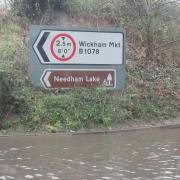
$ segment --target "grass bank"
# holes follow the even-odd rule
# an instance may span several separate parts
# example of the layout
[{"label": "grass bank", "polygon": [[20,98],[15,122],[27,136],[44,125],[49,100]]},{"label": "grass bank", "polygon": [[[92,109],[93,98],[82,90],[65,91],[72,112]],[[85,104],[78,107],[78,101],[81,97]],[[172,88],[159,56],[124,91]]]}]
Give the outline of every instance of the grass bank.
[{"label": "grass bank", "polygon": [[[179,96],[180,74],[180,69],[178,63],[180,55],[178,54],[180,47],[179,45],[167,51],[168,53],[164,54],[164,60],[161,54],[148,61],[144,56],[142,42],[137,38],[135,42],[132,38],[132,33],[142,33],[136,29],[136,31],[132,30],[132,24],[126,27],[128,34],[128,41],[127,62],[126,69],[127,73],[126,86],[125,90],[121,92],[107,90],[102,88],[96,89],[75,89],[68,91],[55,90],[51,91],[35,88],[30,84],[28,76],[28,24],[26,21],[22,23],[20,18],[10,16],[7,14],[2,14],[0,20],[0,59],[1,83],[1,97],[0,107],[1,111],[0,124],[0,128],[6,130],[17,130],[20,128],[30,132],[39,131],[57,132],[64,131],[74,131],[100,128],[104,129],[122,125],[123,126],[135,124],[150,124],[163,123],[165,120],[177,118],[179,115],[180,100]],[[7,87],[2,91],[2,87]]]}]

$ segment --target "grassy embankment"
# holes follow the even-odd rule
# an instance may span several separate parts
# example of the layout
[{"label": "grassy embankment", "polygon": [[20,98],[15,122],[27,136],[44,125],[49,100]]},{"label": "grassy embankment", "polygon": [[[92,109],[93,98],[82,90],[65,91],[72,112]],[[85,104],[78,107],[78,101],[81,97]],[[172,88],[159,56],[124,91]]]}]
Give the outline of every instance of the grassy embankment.
[{"label": "grassy embankment", "polygon": [[[43,130],[52,132],[63,131],[98,128],[107,128],[117,124],[122,125],[163,123],[167,119],[178,118],[179,104],[179,87],[180,81],[179,77],[180,71],[178,62],[180,58],[180,44],[178,43],[174,46],[166,47],[166,50],[157,49],[155,56],[150,60],[145,57],[145,51],[146,46],[143,40],[144,32],[144,26],[139,21],[135,22],[126,19],[116,15],[116,22],[112,22],[114,15],[106,17],[103,7],[101,9],[96,6],[90,10],[89,14],[95,14],[91,19],[92,23],[103,21],[109,22],[112,26],[122,25],[126,28],[128,37],[127,64],[127,74],[126,89],[122,92],[114,92],[103,89],[75,89],[67,92],[59,91],[47,91],[40,89],[34,88],[31,84],[28,79],[28,23],[22,22],[17,17],[13,17],[6,14],[1,14],[0,21],[0,71],[8,85],[9,93],[6,89],[1,99],[0,107],[1,111],[0,128],[5,129],[11,129],[15,130],[21,128],[27,131],[36,131]],[[83,21],[83,18],[76,9],[80,5],[82,14],[84,13],[83,9],[87,10],[84,4],[75,4],[73,13],[77,13],[76,18],[70,17],[73,22],[80,17],[80,23],[83,22],[83,27],[88,24],[84,24],[87,19]],[[168,42],[172,39],[168,36],[167,27],[163,27],[166,29],[160,29]],[[159,37],[157,41],[157,46],[161,46],[162,43]],[[95,15],[100,12],[100,16],[97,20]],[[176,31],[178,31],[178,24],[175,23]]]}]

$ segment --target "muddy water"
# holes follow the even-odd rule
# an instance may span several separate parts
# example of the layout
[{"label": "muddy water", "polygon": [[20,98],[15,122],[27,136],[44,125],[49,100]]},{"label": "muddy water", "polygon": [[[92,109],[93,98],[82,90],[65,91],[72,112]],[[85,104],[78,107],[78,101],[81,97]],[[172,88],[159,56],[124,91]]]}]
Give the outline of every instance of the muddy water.
[{"label": "muddy water", "polygon": [[54,136],[26,137],[6,137],[0,138],[0,180],[12,179],[21,180],[27,179],[44,180],[58,179],[67,180],[105,180],[109,179],[116,180],[161,180],[180,179],[180,129],[148,130],[136,132],[126,132],[117,134],[97,135],[86,135],[64,136],[52,135]]}]

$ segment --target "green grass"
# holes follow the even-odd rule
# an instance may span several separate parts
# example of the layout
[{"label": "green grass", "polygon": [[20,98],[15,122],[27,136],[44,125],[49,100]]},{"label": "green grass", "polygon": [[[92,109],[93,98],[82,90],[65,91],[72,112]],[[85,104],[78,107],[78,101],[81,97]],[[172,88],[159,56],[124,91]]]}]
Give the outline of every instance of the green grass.
[{"label": "green grass", "polygon": [[42,128],[49,131],[64,131],[85,129],[102,128],[107,128],[116,123],[121,124],[128,123],[136,119],[143,122],[163,121],[165,119],[172,118],[176,117],[176,114],[178,110],[177,107],[170,98],[161,96],[156,96],[150,97],[143,99],[137,94],[133,92],[125,92],[121,94],[117,92],[112,93],[111,91],[102,89],[94,90],[79,89],[75,89],[70,91],[63,94],[57,94],[57,95],[47,92],[42,95],[37,97],[36,101],[32,104],[27,113],[23,118],[22,122],[24,125],[32,130],[36,130],[38,128]]},{"label": "green grass", "polygon": [[[6,95],[13,98],[9,101],[3,101],[0,108],[1,112],[0,128],[9,129],[15,129],[21,126],[27,131],[37,131],[44,130],[50,132],[64,131],[99,128],[106,128],[110,127],[114,124],[130,124],[137,121],[141,123],[161,122],[167,119],[175,118],[178,116],[179,100],[179,76],[180,70],[174,61],[168,61],[168,65],[160,62],[155,59],[149,62],[144,59],[139,59],[132,53],[130,48],[128,52],[129,61],[127,67],[127,75],[126,88],[123,92],[111,91],[102,88],[98,89],[75,89],[68,91],[48,91],[33,87],[29,81],[28,74],[28,45],[27,47],[28,36],[25,37],[25,41],[21,34],[22,30],[18,24],[15,17],[14,21],[5,17],[0,19],[0,70],[5,74],[4,78],[10,91],[8,95],[6,90],[4,90]],[[175,57],[179,57],[178,51],[175,51]],[[81,5],[84,6],[81,0]],[[25,30],[27,35],[29,33]]]}]

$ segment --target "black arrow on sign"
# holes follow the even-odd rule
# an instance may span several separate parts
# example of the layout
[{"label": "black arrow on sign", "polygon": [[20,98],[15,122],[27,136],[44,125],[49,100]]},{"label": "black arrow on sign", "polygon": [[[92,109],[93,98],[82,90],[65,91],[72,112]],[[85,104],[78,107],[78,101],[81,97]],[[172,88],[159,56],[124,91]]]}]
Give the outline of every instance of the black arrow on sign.
[{"label": "black arrow on sign", "polygon": [[47,39],[50,33],[51,32],[44,32],[43,36],[42,36],[40,41],[39,42],[37,46],[37,48],[42,57],[45,63],[46,62],[50,62],[50,61],[45,52],[43,48],[43,46]]}]

